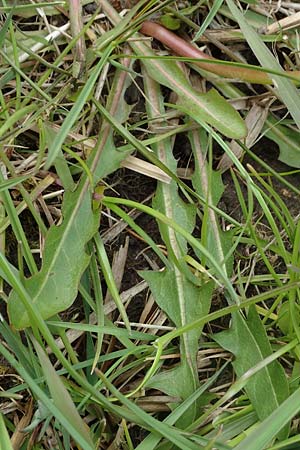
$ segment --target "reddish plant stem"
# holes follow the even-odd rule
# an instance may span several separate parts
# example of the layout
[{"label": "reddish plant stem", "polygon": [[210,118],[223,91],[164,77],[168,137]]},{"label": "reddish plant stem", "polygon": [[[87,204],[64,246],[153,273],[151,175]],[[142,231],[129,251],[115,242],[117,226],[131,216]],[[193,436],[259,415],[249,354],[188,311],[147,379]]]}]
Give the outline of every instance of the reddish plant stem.
[{"label": "reddish plant stem", "polygon": [[[211,63],[204,61],[200,61],[203,59],[214,61],[220,61],[215,58],[211,57],[195,47],[191,44],[157,23],[149,21],[144,21],[139,31],[145,35],[153,37],[170,48],[173,52],[182,57],[197,58],[193,63],[205,70],[226,78],[242,80],[242,81],[259,84],[272,84],[272,80],[268,73],[249,68],[244,68]],[[294,71],[285,73],[300,79],[300,71]]]}]

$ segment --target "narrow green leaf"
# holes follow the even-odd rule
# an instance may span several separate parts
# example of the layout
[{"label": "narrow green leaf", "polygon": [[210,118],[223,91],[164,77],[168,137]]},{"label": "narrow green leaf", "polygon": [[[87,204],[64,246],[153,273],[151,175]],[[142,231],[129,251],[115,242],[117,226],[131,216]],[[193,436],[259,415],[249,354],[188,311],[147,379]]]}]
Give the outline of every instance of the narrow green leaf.
[{"label": "narrow green leaf", "polygon": [[5,5],[0,6],[0,11],[7,12],[13,11],[11,13],[25,18],[33,16],[37,14],[37,8],[46,8],[47,15],[59,14],[59,10],[55,7],[61,5],[62,7],[65,3],[65,0],[57,1],[38,2],[34,4],[29,3],[27,4],[21,4],[21,2],[17,2],[14,0],[6,0]]},{"label": "narrow green leaf", "polygon": [[[185,238],[163,222],[158,222],[160,233],[166,245],[171,267],[166,268],[163,272],[145,272],[141,273],[148,283],[157,303],[176,326],[181,326],[190,322],[195,318],[207,314],[209,310],[212,290],[211,283],[201,287],[193,285],[187,278],[179,263],[187,253],[187,242]],[[198,340],[202,331],[201,327],[181,336],[180,345],[181,358],[179,366],[171,371],[164,371],[151,380],[149,386],[154,383],[167,393],[185,400],[197,389],[199,385],[196,361],[198,346]],[[188,233],[192,233],[195,226],[195,215],[196,211],[193,205],[185,204],[178,194],[178,188],[175,181],[171,180],[170,184],[159,183],[153,203],[153,208],[164,214],[173,221],[181,225]],[[151,99],[151,104],[147,103],[146,107],[149,119],[154,120],[158,113],[163,116],[165,112],[159,84],[149,77],[144,71],[144,81],[146,97]],[[159,143],[153,143],[152,148],[158,159],[164,163],[172,172],[176,172],[177,163],[172,153],[172,141],[170,137]],[[195,402],[180,420],[180,427],[195,419],[197,412],[197,405]],[[178,379],[186,379],[186,384],[177,383]]]},{"label": "narrow green leaf", "polygon": [[[77,429],[73,427],[68,418],[68,414],[62,414],[55,404],[49,400],[49,396],[47,396],[36,381],[28,372],[19,361],[17,361],[11,353],[0,342],[0,352],[27,384],[29,388],[38,399],[40,399],[44,406],[49,409],[49,410],[73,437],[79,444],[83,450],[94,450],[95,446],[89,444]],[[5,446],[3,450],[7,450]]]},{"label": "narrow green leaf", "polygon": [[37,108],[37,104],[35,103],[30,105],[29,105],[17,110],[10,116],[8,120],[5,120],[3,124],[0,128],[0,137],[1,137],[9,130],[14,126],[16,122],[17,122],[28,114],[36,110]]},{"label": "narrow green leaf", "polygon": [[[230,449],[235,448],[233,442],[235,441],[234,437],[240,441],[243,435],[249,432],[249,428],[254,425],[256,427],[258,419],[256,413],[250,406],[249,408],[245,407],[243,410],[236,413],[236,418],[234,413],[229,415],[225,417],[226,412],[223,417],[221,412],[219,419],[218,416],[214,422],[214,429],[205,436],[206,438],[210,438],[211,440],[218,439],[218,441],[226,443],[230,443]],[[247,409],[250,409],[250,412],[246,413]]]},{"label": "narrow green leaf", "polygon": [[299,388],[291,395],[257,427],[234,449],[239,450],[262,450],[266,449],[270,441],[278,435],[278,433],[282,428],[287,426],[292,418],[300,412],[300,388]]},{"label": "narrow green leaf", "polygon": [[86,443],[89,448],[93,448],[94,444],[89,433],[89,429],[80,416],[67,390],[51,364],[48,357],[38,342],[34,338],[33,342],[39,358],[42,370],[48,385],[53,402],[57,408],[68,420],[73,427],[75,429],[79,432],[82,438]]},{"label": "narrow green leaf", "polygon": [[[232,324],[230,330],[215,335],[214,338],[221,346],[230,351],[235,355],[235,360],[233,366],[238,377],[240,377],[257,364],[273,353],[263,326],[260,320],[255,308],[251,306],[247,319],[244,319],[239,312],[232,314]],[[263,368],[249,379],[245,388],[248,396],[260,420],[263,420],[271,414],[288,397],[288,385],[286,377],[282,368],[279,362],[275,361]],[[286,437],[288,430],[287,426],[282,432],[281,437]]]},{"label": "narrow green leaf", "polygon": [[199,38],[205,31],[217,13],[221,6],[224,0],[217,0],[212,3],[211,9],[210,7],[209,11],[201,25],[192,42],[196,42]]},{"label": "narrow green leaf", "polygon": [[[246,9],[244,13],[244,16],[247,21],[248,24],[257,29],[261,29],[275,22],[274,21],[273,19],[250,9]],[[237,23],[237,19],[233,13],[231,12],[227,6],[222,6],[219,11],[219,13],[229,18],[235,22]]]},{"label": "narrow green leaf", "polygon": [[13,449],[4,421],[3,416],[4,415],[0,414],[0,450],[13,450]]},{"label": "narrow green leaf", "polygon": [[155,340],[155,335],[149,334],[151,333],[146,333],[124,329],[125,328],[119,328],[115,326],[104,326],[100,328],[99,325],[93,325],[82,323],[76,323],[56,321],[48,321],[47,323],[55,327],[66,329],[79,330],[85,332],[95,333],[100,330],[104,334],[115,336],[121,340],[124,337],[133,339],[151,341]]},{"label": "narrow green leaf", "polygon": [[[36,264],[34,259],[27,239],[19,218],[17,213],[11,195],[7,189],[1,193],[1,201],[5,208],[10,224],[17,239],[21,244],[24,258],[31,273],[33,274],[37,272]],[[5,183],[5,180],[0,170],[0,183]]]},{"label": "narrow green leaf", "polygon": [[103,67],[107,60],[112,50],[113,46],[108,46],[97,65],[92,72],[89,78],[73,106],[67,116],[59,132],[49,148],[48,153],[45,169],[49,169],[52,164],[56,158],[59,152],[73,125],[76,121],[96,82]]},{"label": "narrow green leaf", "polygon": [[103,242],[99,234],[94,236],[94,240],[98,257],[107,286],[110,293],[115,302],[123,320],[127,329],[130,330],[130,326],[126,310],[121,300],[114,278],[113,274]]},{"label": "narrow green leaf", "polygon": [[9,13],[0,31],[0,48],[2,48],[3,47],[6,35],[7,32],[11,23],[12,18],[14,10],[14,6],[9,9]]},{"label": "narrow green leaf", "polygon": [[[207,200],[207,204],[204,209],[204,216],[202,221],[201,234],[201,242],[219,263],[226,274],[231,274],[232,268],[232,258],[226,258],[228,253],[232,247],[232,232],[225,232],[221,231],[218,220],[218,216],[212,208],[218,204],[224,191],[224,186],[222,180],[221,173],[212,170],[211,164],[208,163],[205,156],[210,146],[210,154],[212,154],[211,142],[209,145],[206,131],[202,129],[193,131],[188,133],[188,137],[191,144],[195,163],[195,170],[192,179],[193,186],[196,192]],[[201,260],[202,264],[207,264],[201,253],[194,249],[197,255]]]},{"label": "narrow green leaf", "polygon": [[[261,39],[258,33],[250,26],[242,13],[232,0],[226,0],[227,3],[231,12],[236,19],[249,45],[263,67],[270,69],[281,71],[284,71],[276,59]],[[286,105],[298,128],[300,128],[300,96],[296,87],[291,81],[286,78],[275,75],[270,73],[269,75],[272,79],[281,101]]]},{"label": "narrow green leaf", "polygon": [[16,186],[20,183],[27,180],[30,176],[31,175],[22,175],[24,176],[13,177],[6,180],[0,180],[0,192],[1,192]]}]

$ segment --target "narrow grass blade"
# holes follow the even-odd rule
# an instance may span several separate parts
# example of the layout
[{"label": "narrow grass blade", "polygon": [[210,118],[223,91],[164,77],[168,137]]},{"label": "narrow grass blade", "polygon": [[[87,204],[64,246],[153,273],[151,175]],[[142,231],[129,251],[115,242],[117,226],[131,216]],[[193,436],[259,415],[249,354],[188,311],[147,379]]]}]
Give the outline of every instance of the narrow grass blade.
[{"label": "narrow grass blade", "polygon": [[13,177],[6,180],[0,181],[0,192],[4,191],[8,189],[12,188],[25,181],[31,176],[29,175],[25,175],[23,176]]},{"label": "narrow grass blade", "polygon": [[60,412],[65,416],[75,429],[77,429],[82,437],[90,447],[93,447],[93,442],[89,433],[89,430],[87,426],[83,421],[80,416],[67,390],[51,364],[48,357],[38,342],[32,338],[44,375],[48,385],[53,402]]},{"label": "narrow grass blade", "polygon": [[[37,267],[33,256],[26,236],[19,218],[17,213],[12,199],[8,189],[5,189],[1,194],[1,199],[6,211],[10,224],[22,250],[24,258],[26,262],[31,274],[35,274],[37,271]],[[5,183],[5,180],[0,170],[0,183]]]},{"label": "narrow grass blade", "polygon": [[300,409],[300,388],[299,388],[291,395],[268,417],[234,449],[239,450],[264,450],[270,442],[277,435],[279,431],[289,423],[291,419],[299,413]]},{"label": "narrow grass blade", "polygon": [[[105,326],[100,330],[105,334],[115,336],[121,340],[122,337],[130,338],[140,340],[153,341],[157,337],[149,333],[144,333],[137,331],[128,330],[124,328],[118,328],[114,326]],[[93,325],[82,323],[74,323],[62,322],[48,321],[49,325],[53,325],[53,326],[66,329],[79,330],[86,332],[96,333],[99,329],[99,325]]]},{"label": "narrow grass blade", "polygon": [[100,274],[98,268],[96,259],[95,254],[92,254],[91,262],[90,267],[90,271],[92,282],[92,288],[94,292],[95,304],[95,313],[97,324],[99,328],[97,335],[96,345],[92,347],[92,339],[91,335],[88,335],[88,339],[90,339],[92,348],[91,351],[94,357],[91,373],[92,374],[100,358],[103,340],[103,333],[100,328],[104,326],[105,318],[102,289],[101,284]]},{"label": "narrow grass blade", "polygon": [[94,238],[94,240],[98,257],[107,286],[110,293],[116,304],[124,322],[128,330],[130,330],[130,326],[128,318],[126,312],[126,310],[121,300],[113,275],[111,268],[104,246],[103,241],[98,233]]},{"label": "narrow grass blade", "polygon": [[[238,22],[246,40],[254,53],[260,62],[262,66],[274,70],[283,71],[280,65],[261,39],[257,32],[250,26],[242,13],[232,0],[226,0],[230,10],[233,15]],[[274,82],[276,90],[282,102],[286,105],[298,128],[300,128],[300,95],[295,85],[288,79],[276,75],[270,74],[270,76]]]},{"label": "narrow grass blade", "polygon": [[45,168],[48,169],[52,165],[58,154],[73,125],[76,121],[95,84],[113,48],[112,46],[108,46],[97,65],[92,72],[89,78],[84,87],[79,95],[77,100],[74,104],[67,116],[59,132],[49,148],[48,155]]},{"label": "narrow grass blade", "polygon": [[208,13],[201,25],[193,40],[193,42],[197,41],[199,38],[205,31],[215,16],[222,5],[224,0],[217,0],[213,2],[211,8],[210,8]]},{"label": "narrow grass blade", "polygon": [[90,444],[81,433],[78,429],[74,427],[72,423],[69,421],[69,417],[68,412],[64,414],[58,409],[54,403],[50,401],[49,397],[40,387],[33,377],[32,378],[24,368],[0,342],[0,352],[11,365],[19,374],[24,380],[27,384],[32,392],[59,421],[84,450],[94,450],[95,446]]},{"label": "narrow grass blade", "polygon": [[4,44],[6,34],[8,30],[11,23],[12,18],[14,11],[14,7],[13,7],[9,9],[9,13],[0,31],[0,48],[2,48]]},{"label": "narrow grass blade", "polygon": [[0,130],[0,137],[1,137],[14,126],[16,122],[18,122],[21,118],[26,117],[27,114],[34,112],[37,108],[37,104],[32,104],[15,111],[13,114],[11,114],[8,120],[4,120],[4,123],[1,125]]},{"label": "narrow grass blade", "polygon": [[2,414],[0,414],[0,449],[3,450],[13,450],[13,449],[5,424],[4,419]]}]

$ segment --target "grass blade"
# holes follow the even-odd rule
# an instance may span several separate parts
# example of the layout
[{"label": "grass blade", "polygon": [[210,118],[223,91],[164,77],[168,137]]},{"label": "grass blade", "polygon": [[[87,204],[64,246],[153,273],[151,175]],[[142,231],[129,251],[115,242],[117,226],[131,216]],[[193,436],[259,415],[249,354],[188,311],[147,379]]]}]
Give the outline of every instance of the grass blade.
[{"label": "grass blade", "polygon": [[[239,9],[234,3],[233,0],[226,0],[230,10],[238,22],[241,29],[249,45],[261,64],[263,66],[269,69],[283,71],[280,65],[261,39],[257,32],[250,26]],[[300,95],[295,85],[290,80],[276,75],[270,74],[269,76],[272,78],[281,101],[286,105],[298,128],[300,128]]]},{"label": "grass blade", "polygon": [[3,416],[4,415],[0,414],[0,449],[3,450],[13,450],[9,436],[5,425]]},{"label": "grass blade", "polygon": [[264,450],[270,442],[278,433],[300,410],[300,388],[299,388],[287,399],[249,435],[236,447],[236,450]]},{"label": "grass blade", "polygon": [[103,68],[106,63],[109,56],[113,48],[110,44],[107,48],[103,54],[102,57],[93,71],[90,76],[84,87],[79,95],[77,100],[74,104],[67,116],[59,132],[49,148],[48,153],[46,164],[45,168],[48,169],[52,165],[58,154],[73,125],[76,121],[95,84]]},{"label": "grass blade", "polygon": [[72,427],[77,430],[81,437],[86,442],[84,447],[93,448],[93,442],[89,433],[89,430],[87,426],[81,418],[68,392],[61,380],[61,379],[57,374],[41,346],[34,338],[33,342],[37,352],[45,378],[49,387],[50,393],[53,400],[53,403],[61,413],[63,415],[68,418],[68,420]]}]

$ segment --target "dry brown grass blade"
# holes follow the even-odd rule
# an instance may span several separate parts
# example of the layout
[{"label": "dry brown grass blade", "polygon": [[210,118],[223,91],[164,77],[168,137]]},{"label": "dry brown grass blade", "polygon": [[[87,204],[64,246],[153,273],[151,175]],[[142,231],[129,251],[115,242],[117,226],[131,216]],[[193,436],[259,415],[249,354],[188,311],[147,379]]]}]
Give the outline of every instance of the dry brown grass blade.
[{"label": "dry brown grass blade", "polygon": [[[167,183],[170,183],[171,179],[167,174],[153,164],[131,155],[130,155],[122,161],[121,166],[137,173],[139,173],[160,181]],[[97,142],[96,139],[90,138],[79,133],[71,132],[68,135],[69,142],[72,142],[72,147],[83,150],[82,156],[88,155],[91,150],[95,148]],[[48,126],[53,130],[58,133],[61,127],[59,125],[47,123],[47,127]],[[31,128],[34,131],[38,131],[37,125],[32,125]]]},{"label": "dry brown grass blade", "polygon": [[291,14],[291,15],[271,24],[266,27],[263,31],[266,34],[274,34],[278,32],[288,30],[294,28],[299,27],[300,23],[300,12],[296,12],[298,13]]},{"label": "dry brown grass blade", "polygon": [[[76,42],[75,46],[73,68],[73,76],[76,78],[82,78],[84,74],[84,70],[86,57],[86,51],[85,40],[84,35],[81,35]],[[71,26],[71,31],[73,38],[80,35],[82,31],[83,26],[82,17],[82,5],[80,0],[70,0],[69,5],[70,22]]]},{"label": "dry brown grass blade", "polygon": [[133,156],[128,156],[125,160],[123,160],[121,164],[123,168],[124,167],[157,180],[169,184],[171,181],[171,177],[161,170],[161,169],[150,163]]},{"label": "dry brown grass blade", "polygon": [[33,414],[33,399],[32,399],[27,403],[26,407],[25,412],[23,416],[18,423],[13,434],[11,438],[11,443],[14,450],[19,450],[22,446],[23,442],[24,442],[26,437],[26,433],[22,430],[25,428],[30,424]]}]

